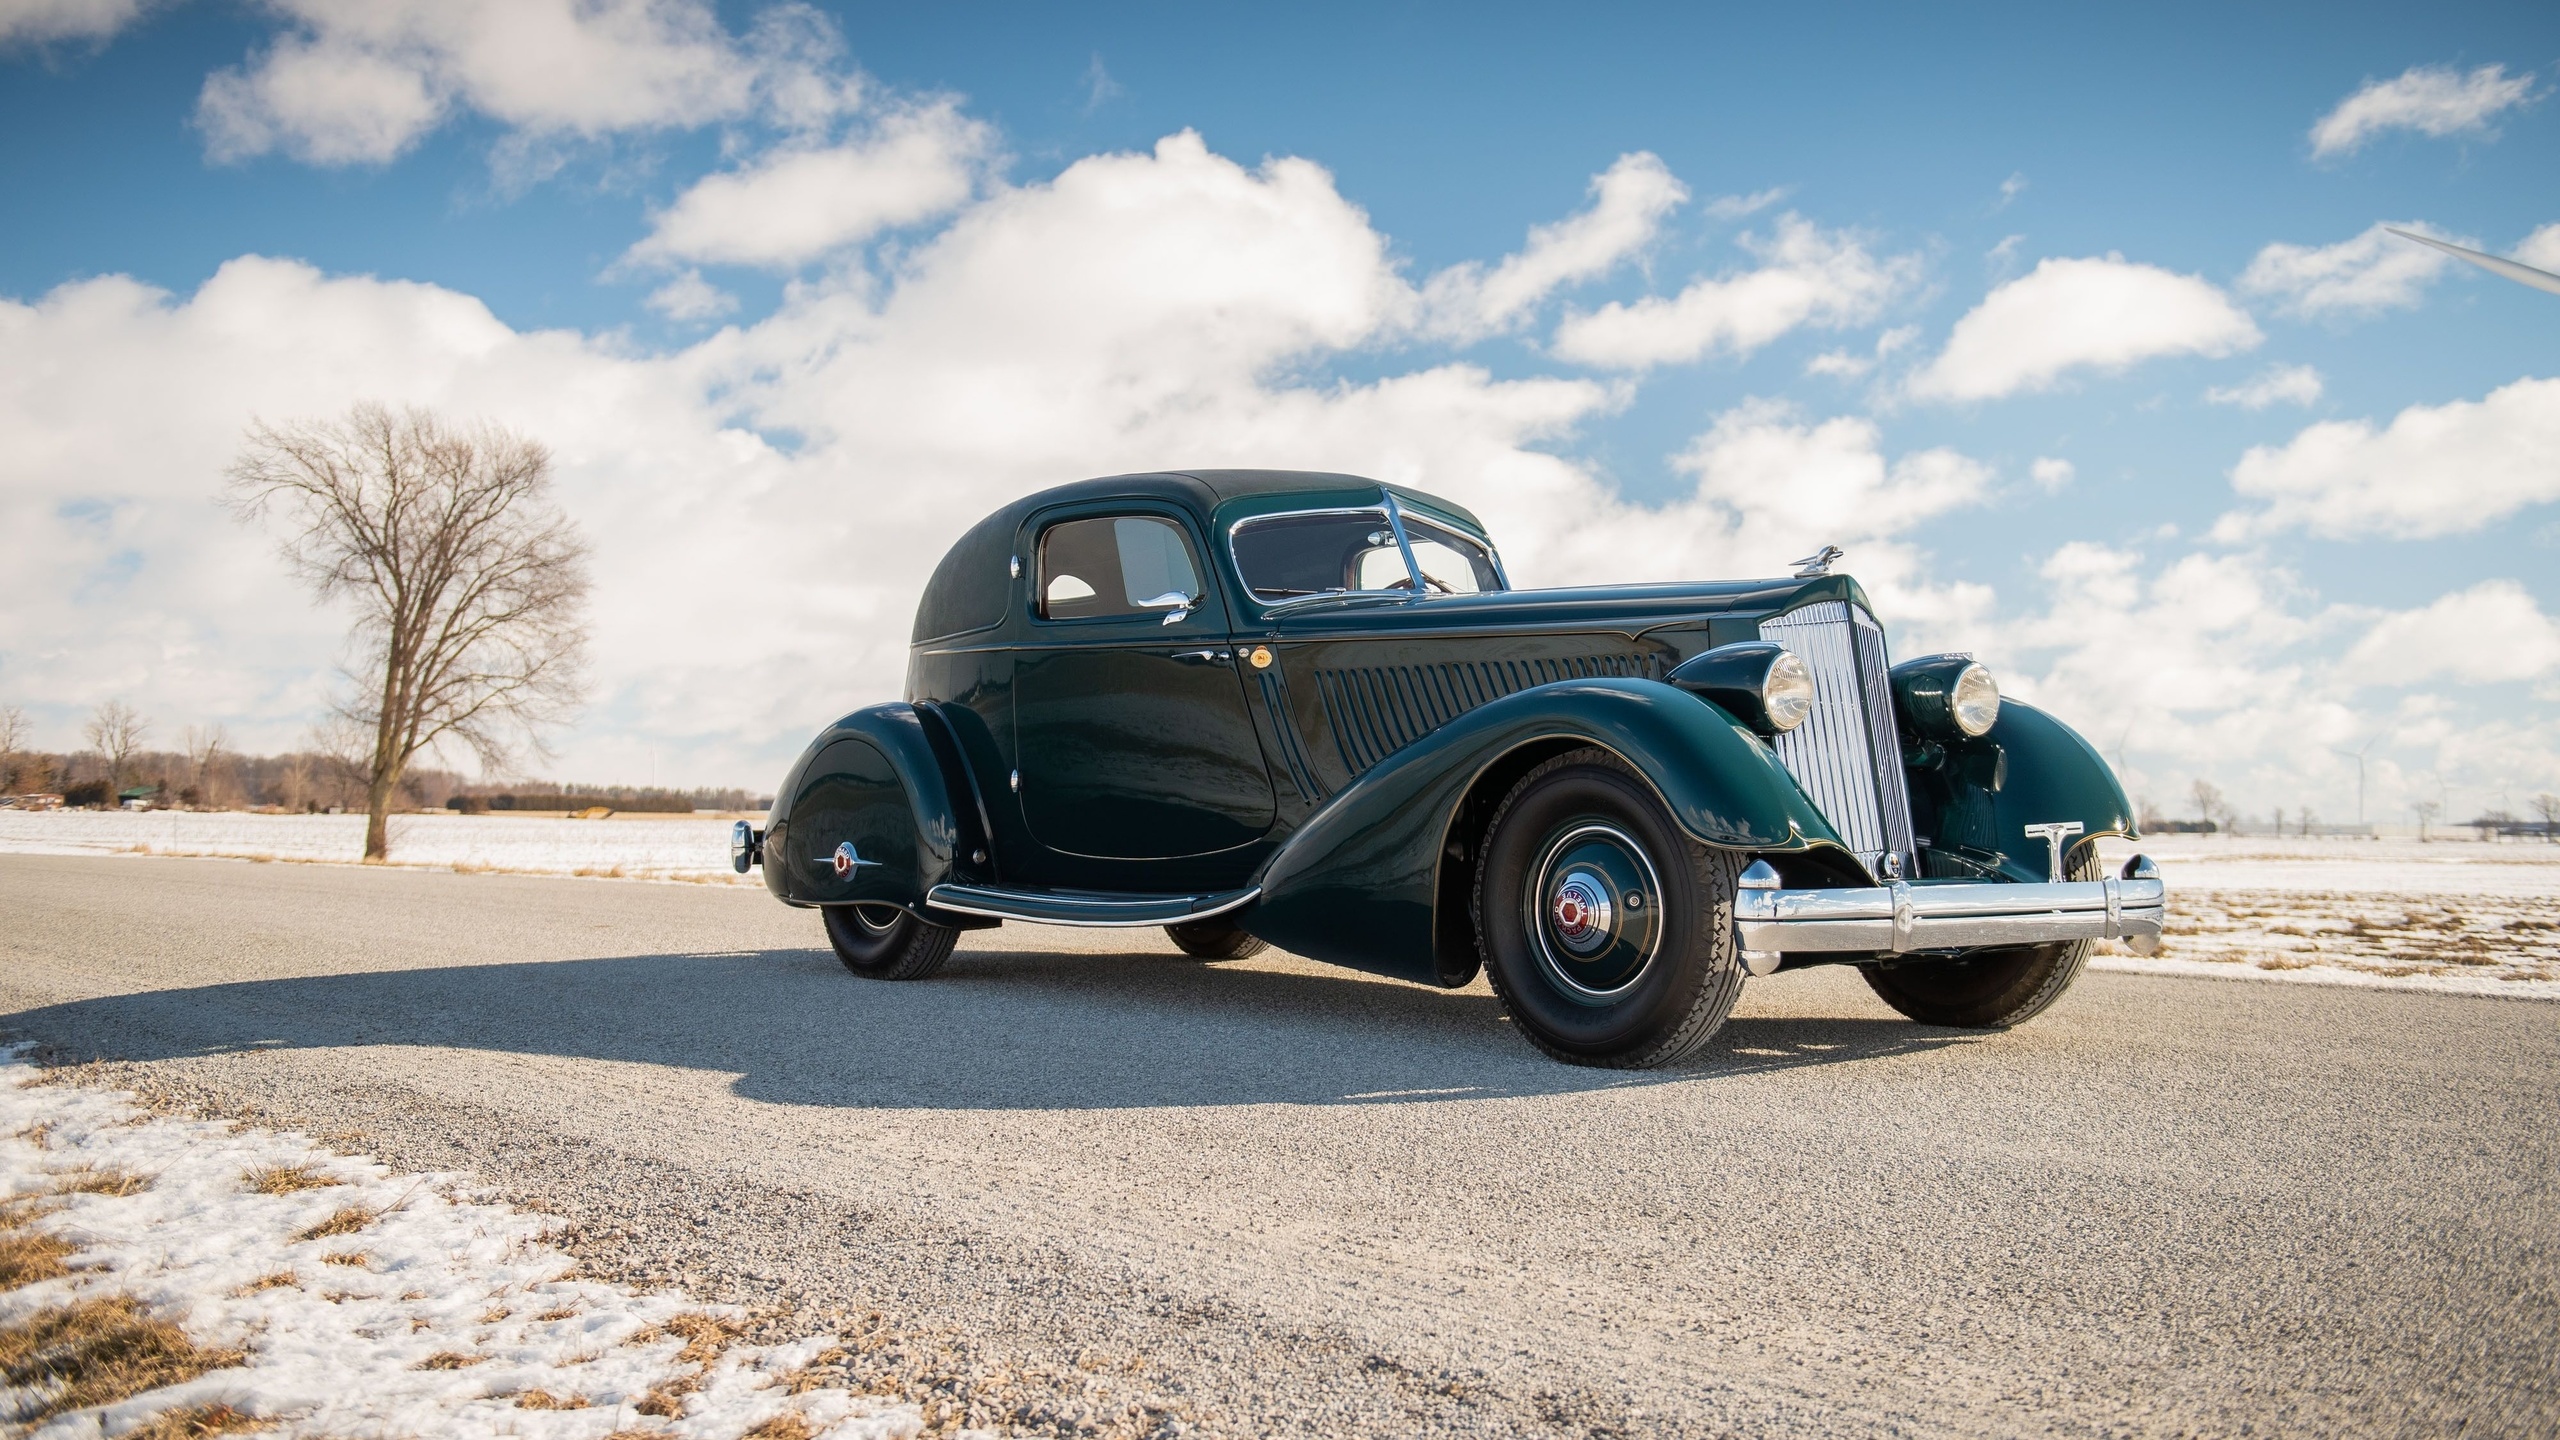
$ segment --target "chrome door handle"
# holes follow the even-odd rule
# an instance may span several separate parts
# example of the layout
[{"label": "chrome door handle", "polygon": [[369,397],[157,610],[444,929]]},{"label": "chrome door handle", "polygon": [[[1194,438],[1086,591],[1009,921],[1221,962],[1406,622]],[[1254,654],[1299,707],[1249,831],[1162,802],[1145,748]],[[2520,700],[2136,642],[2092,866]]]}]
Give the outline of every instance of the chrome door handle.
[{"label": "chrome door handle", "polygon": [[1178,662],[1200,664],[1222,663],[1231,660],[1230,651],[1218,649],[1202,649],[1171,653],[1170,657]]}]

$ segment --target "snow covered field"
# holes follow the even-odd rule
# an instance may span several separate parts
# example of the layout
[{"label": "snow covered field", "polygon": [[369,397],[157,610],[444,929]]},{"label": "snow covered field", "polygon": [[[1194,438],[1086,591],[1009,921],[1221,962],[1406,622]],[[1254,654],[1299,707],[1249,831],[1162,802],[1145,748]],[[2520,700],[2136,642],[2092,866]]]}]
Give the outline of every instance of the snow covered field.
[{"label": "snow covered field", "polygon": [[[2099,968],[2560,999],[2560,844],[2382,841],[2172,835],[2146,840],[2137,847],[2160,863],[2172,891],[2170,930],[2164,954],[2146,959],[2106,945],[2094,962]],[[420,867],[753,885],[726,864],[728,821],[684,817],[583,820],[419,814],[392,818],[393,863]],[[0,852],[222,856],[266,860],[353,863],[361,857],[364,817],[213,813],[0,812]],[[2110,841],[2100,847],[2111,871],[2136,847]]]},{"label": "snow covered field", "polygon": [[[394,816],[389,820],[392,864],[422,867],[760,885],[761,881],[733,873],[726,858],[731,821],[678,816],[591,820],[426,814]],[[233,857],[263,860],[356,863],[362,858],[365,816],[186,812],[0,811],[0,853],[116,853]]]},{"label": "snow covered field", "polygon": [[2100,849],[2111,870],[2137,847],[2158,862],[2170,887],[2171,909],[2164,952],[2146,959],[2106,945],[2092,963],[2097,968],[2560,999],[2560,845],[2533,842],[2306,840],[2180,835],[2148,839],[2136,846],[2104,841]]},{"label": "snow covered field", "polygon": [[123,1435],[159,1420],[154,1436],[205,1435],[255,1427],[267,1435],[320,1437],[661,1435],[699,1440],[904,1440],[926,1429],[920,1409],[827,1383],[840,1341],[826,1334],[772,1346],[739,1342],[739,1311],[574,1277],[572,1259],[545,1243],[542,1218],[471,1199],[454,1176],[392,1174],[377,1164],[330,1154],[299,1134],[149,1116],[115,1093],[47,1082],[14,1049],[0,1056],[0,1350],[28,1382],[0,1389],[0,1425],[41,1440]]}]

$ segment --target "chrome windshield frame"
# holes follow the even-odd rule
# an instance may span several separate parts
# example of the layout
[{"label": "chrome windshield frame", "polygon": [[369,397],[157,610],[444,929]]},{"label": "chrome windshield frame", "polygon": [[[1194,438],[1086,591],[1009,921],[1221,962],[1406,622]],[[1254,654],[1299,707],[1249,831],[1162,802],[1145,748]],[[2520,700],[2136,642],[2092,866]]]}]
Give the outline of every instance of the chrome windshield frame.
[{"label": "chrome windshield frame", "polygon": [[[1323,507],[1303,510],[1278,511],[1242,517],[1228,525],[1226,536],[1227,558],[1242,585],[1245,599],[1266,612],[1315,601],[1360,598],[1403,601],[1415,598],[1413,590],[1399,591],[1391,589],[1339,589],[1266,601],[1256,589],[1235,552],[1235,538],[1242,529],[1265,522],[1321,516],[1373,516],[1387,521],[1406,563],[1408,576],[1413,576],[1413,560],[1396,515],[1384,505]],[[1419,588],[1419,580],[1409,580],[1409,585]]]}]

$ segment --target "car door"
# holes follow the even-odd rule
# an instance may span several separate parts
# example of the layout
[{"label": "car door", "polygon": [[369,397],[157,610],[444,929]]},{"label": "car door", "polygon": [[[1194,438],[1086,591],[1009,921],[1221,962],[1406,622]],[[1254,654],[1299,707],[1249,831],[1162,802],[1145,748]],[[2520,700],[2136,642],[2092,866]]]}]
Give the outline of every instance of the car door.
[{"label": "car door", "polygon": [[1015,710],[1018,798],[1026,828],[1041,847],[1064,855],[1120,860],[1168,859],[1209,854],[1250,844],[1270,829],[1276,804],[1236,664],[1225,603],[1208,581],[1197,535],[1178,511],[1132,502],[1045,513],[1034,518],[1028,546],[1035,584],[1030,638],[1016,658]]}]

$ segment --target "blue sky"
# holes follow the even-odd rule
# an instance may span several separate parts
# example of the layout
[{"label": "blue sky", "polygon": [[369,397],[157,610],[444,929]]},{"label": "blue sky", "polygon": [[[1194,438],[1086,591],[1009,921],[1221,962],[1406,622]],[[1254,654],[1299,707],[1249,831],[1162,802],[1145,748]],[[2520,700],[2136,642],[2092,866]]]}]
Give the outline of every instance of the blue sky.
[{"label": "blue sky", "polygon": [[[1394,471],[1555,535],[1539,579],[1767,570],[1836,531],[1875,572],[1900,644],[1974,648],[2127,760],[2128,780],[2169,804],[2205,775],[2247,805],[2352,809],[2352,770],[2328,751],[2373,740],[2393,806],[2431,794],[2464,811],[2560,784],[2560,510],[2547,390],[2492,394],[2554,375],[2560,299],[2360,240],[2376,222],[2418,223],[2501,253],[2560,254],[2560,10],[2525,6],[2077,11],[1619,7],[1161,7],[594,5],[545,33],[495,38],[497,8],[0,0],[0,181],[13,196],[0,289],[21,317],[0,369],[20,453],[0,476],[55,558],[1,589],[0,702],[25,705],[54,745],[110,693],[176,725],[219,720],[253,743],[291,744],[326,692],[334,626],[256,576],[259,537],[214,528],[206,500],[248,414],[320,413],[366,396],[477,408],[553,441],[600,540],[598,700],[554,765],[588,778],[757,782],[833,707],[890,692],[921,554],[1018,489],[1101,470],[1217,459]],[[652,608],[680,554],[750,558],[784,545],[867,630],[737,632]],[[852,169],[762,203],[873,214],[781,254],[704,209],[689,240],[669,220],[707,180],[764,175],[793,156],[874,154],[900,133],[939,145],[944,177]],[[1604,171],[1651,195],[1584,266],[1497,317],[1472,284],[1596,201]],[[1798,308],[1706,294],[1667,359],[1567,338],[1575,319],[1769,272],[1814,288]],[[998,449],[844,418],[879,377],[941,366],[947,427],[1009,436]],[[1117,226],[1147,226],[1168,312],[1124,333],[1106,312]],[[991,257],[1035,240],[1065,255],[1055,296],[1022,299]],[[1162,402],[1111,417],[1034,398],[1049,383],[1078,396],[1146,393],[1202,418],[1168,427]],[[1281,233],[1249,268],[1220,249],[1226,204]],[[199,289],[243,256],[300,263],[302,280]],[[697,495],[704,456],[742,466],[733,503]],[[2234,488],[2252,446],[2297,499]],[[2363,95],[2368,122],[2321,150],[2313,128]],[[2305,434],[2323,422],[2373,427],[2343,459]],[[340,358],[239,350],[245,325]],[[814,503],[839,527],[814,539],[781,515]],[[1321,166],[1322,185],[1290,189],[1267,160]],[[2477,524],[2412,518],[2412,487]],[[1005,305],[1045,337],[1008,355]],[[1410,393],[1455,366],[1471,375],[1445,400]],[[484,305],[493,330],[443,314],[443,301]],[[1668,536],[1613,555],[1609,527]],[[1950,345],[1989,306],[1966,370]],[[1151,335],[1183,366],[1126,357]],[[1780,495],[1826,464],[1848,478]],[[1813,261],[1774,252],[1793,223]],[[1157,148],[1192,131],[1205,159]]]}]

